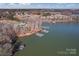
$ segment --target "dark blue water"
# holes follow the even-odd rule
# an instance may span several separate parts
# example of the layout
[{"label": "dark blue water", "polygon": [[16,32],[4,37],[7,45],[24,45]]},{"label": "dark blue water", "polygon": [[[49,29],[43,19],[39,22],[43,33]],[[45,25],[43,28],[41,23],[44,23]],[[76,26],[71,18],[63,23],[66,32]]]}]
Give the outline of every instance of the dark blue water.
[{"label": "dark blue water", "polygon": [[42,37],[38,37],[35,35],[33,35],[29,37],[20,38],[24,40],[22,41],[27,45],[25,49],[16,53],[16,55],[26,55],[27,56],[28,55],[35,56],[39,55],[38,56],[44,55],[43,56],[49,55],[47,56],[60,55],[79,55],[79,24],[74,23],[76,24],[74,24],[59,23],[55,24],[44,24],[44,26],[49,26],[49,30],[48,28],[49,33],[42,33],[45,35]]}]

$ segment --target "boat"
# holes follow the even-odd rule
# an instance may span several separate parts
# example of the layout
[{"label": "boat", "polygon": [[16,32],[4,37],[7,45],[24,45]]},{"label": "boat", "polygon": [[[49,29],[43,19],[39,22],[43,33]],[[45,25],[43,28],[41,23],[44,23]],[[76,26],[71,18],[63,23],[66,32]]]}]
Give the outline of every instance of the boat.
[{"label": "boat", "polygon": [[36,33],[36,36],[41,37],[45,35],[41,33]]},{"label": "boat", "polygon": [[23,50],[24,49],[24,45],[20,45],[19,50]]},{"label": "boat", "polygon": [[47,33],[50,31],[44,30],[42,30],[42,32]]},{"label": "boat", "polygon": [[56,23],[54,20],[53,23]]},{"label": "boat", "polygon": [[43,26],[42,27],[42,28],[47,29],[49,29],[49,27]]}]

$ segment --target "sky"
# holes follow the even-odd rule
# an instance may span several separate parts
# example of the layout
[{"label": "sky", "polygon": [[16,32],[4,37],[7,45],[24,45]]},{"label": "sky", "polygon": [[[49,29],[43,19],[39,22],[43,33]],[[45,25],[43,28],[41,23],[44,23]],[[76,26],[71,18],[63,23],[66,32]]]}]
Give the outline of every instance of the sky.
[{"label": "sky", "polygon": [[0,9],[79,9],[79,3],[0,3]]}]

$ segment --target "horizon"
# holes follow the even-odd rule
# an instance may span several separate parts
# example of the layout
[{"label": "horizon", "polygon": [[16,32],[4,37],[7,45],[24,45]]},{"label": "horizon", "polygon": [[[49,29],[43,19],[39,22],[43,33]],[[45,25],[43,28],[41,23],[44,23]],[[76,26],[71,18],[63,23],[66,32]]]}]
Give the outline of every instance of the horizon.
[{"label": "horizon", "polygon": [[79,3],[0,3],[0,9],[79,9]]}]

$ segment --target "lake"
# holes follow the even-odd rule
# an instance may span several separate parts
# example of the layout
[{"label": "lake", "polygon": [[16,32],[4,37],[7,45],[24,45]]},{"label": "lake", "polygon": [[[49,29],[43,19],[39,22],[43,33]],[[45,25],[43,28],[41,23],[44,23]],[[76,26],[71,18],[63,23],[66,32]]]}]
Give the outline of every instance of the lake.
[{"label": "lake", "polygon": [[25,46],[24,50],[17,52],[16,55],[18,56],[22,55],[20,56],[53,56],[57,55],[55,56],[64,55],[70,55],[68,56],[73,55],[79,55],[79,24],[77,23],[70,23],[72,24],[66,23],[59,23],[55,24],[43,24],[43,26],[46,26],[50,28],[45,30],[48,30],[50,32],[46,33],[40,32],[45,35],[41,37],[39,37],[35,35],[29,36],[30,37],[25,37],[21,38],[26,45],[26,48]]}]

